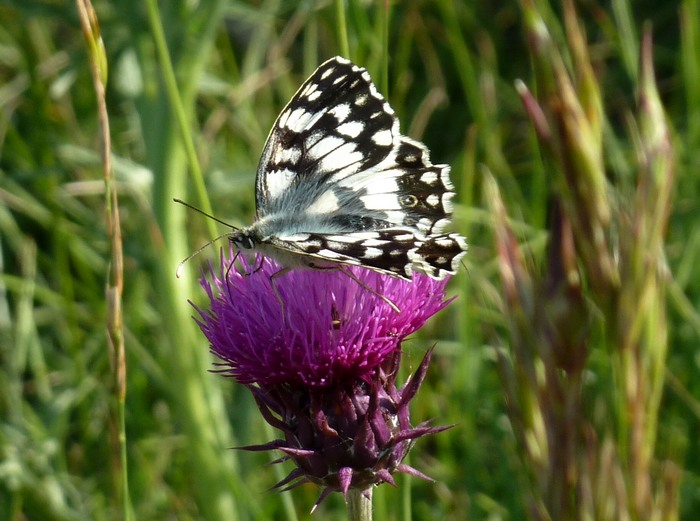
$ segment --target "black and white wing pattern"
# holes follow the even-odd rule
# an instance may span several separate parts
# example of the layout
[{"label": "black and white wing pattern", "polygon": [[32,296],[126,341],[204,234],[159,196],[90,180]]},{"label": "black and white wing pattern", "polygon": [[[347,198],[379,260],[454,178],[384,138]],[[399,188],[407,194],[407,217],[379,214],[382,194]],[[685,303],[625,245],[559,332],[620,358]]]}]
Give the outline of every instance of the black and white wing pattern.
[{"label": "black and white wing pattern", "polygon": [[443,232],[451,217],[454,192],[447,165],[432,165],[425,145],[400,134],[398,120],[393,110],[377,90],[366,70],[340,57],[324,62],[301,87],[279,116],[268,137],[257,172],[256,187],[257,220],[249,227],[233,232],[231,239],[239,248],[252,249],[274,258],[287,267],[323,268],[340,264],[359,265],[409,280],[416,270],[438,279],[454,273],[467,248],[466,241],[459,234]]}]

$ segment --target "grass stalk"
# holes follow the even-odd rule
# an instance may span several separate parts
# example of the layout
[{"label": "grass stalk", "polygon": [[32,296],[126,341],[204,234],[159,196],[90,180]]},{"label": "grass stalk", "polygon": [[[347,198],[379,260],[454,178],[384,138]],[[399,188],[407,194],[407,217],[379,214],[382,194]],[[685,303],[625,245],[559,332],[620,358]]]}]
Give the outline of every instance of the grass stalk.
[{"label": "grass stalk", "polygon": [[102,169],[105,186],[105,217],[110,250],[110,262],[108,268],[106,290],[107,314],[107,335],[114,375],[114,390],[116,401],[117,421],[116,450],[119,462],[118,469],[120,488],[118,496],[122,498],[122,516],[127,520],[133,519],[133,515],[129,490],[129,482],[125,412],[127,372],[123,325],[122,300],[124,281],[124,269],[121,227],[117,190],[113,181],[111,158],[112,152],[110,126],[105,93],[108,74],[108,64],[96,14],[90,0],[76,0],[82,28],[88,50],[89,62],[97,103],[97,114],[99,121],[101,148]]},{"label": "grass stalk", "polygon": [[[158,173],[154,190],[154,202],[163,242],[159,249],[160,261],[155,269],[163,322],[171,325],[167,330],[169,345],[177,348],[165,358],[170,364],[169,370],[177,387],[172,389],[188,441],[187,457],[193,470],[199,506],[207,519],[234,521],[238,518],[237,500],[248,496],[241,491],[243,484],[235,479],[237,466],[236,456],[225,448],[235,443],[228,422],[220,387],[206,370],[210,362],[209,355],[195,335],[186,298],[195,293],[193,281],[188,269],[176,282],[174,269],[178,261],[186,257],[188,248],[182,208],[171,201],[186,192],[185,164],[196,174],[194,181],[205,209],[209,208],[193,143],[191,127],[196,81],[203,62],[193,59],[212,45],[214,34],[211,28],[216,27],[221,15],[220,1],[209,5],[197,14],[200,26],[211,30],[201,35],[190,55],[180,56],[176,64],[171,61],[169,48],[162,29],[165,24],[154,2],[147,3],[150,25],[160,60],[161,69],[171,107],[158,106],[156,110],[161,123],[160,133],[152,136],[153,168]],[[182,88],[177,88],[176,77],[183,78]],[[170,124],[173,113],[178,127]]]},{"label": "grass stalk", "polygon": [[350,49],[348,41],[347,25],[346,21],[344,0],[335,0],[337,28],[338,30],[338,37],[340,52],[341,56],[348,58],[350,57]]},{"label": "grass stalk", "polygon": [[[674,502],[677,483],[672,473],[660,478],[652,471],[667,350],[664,238],[671,206],[674,160],[666,119],[655,84],[650,34],[646,32],[642,47],[636,166],[637,176],[632,203],[611,197],[604,168],[603,114],[585,38],[573,12],[573,2],[565,2],[567,42],[575,57],[574,73],[569,72],[561,53],[532,2],[522,1],[538,84],[536,98],[521,84],[517,87],[553,173],[547,262],[541,273],[527,258],[510,229],[503,202],[492,178],[487,181],[487,203],[492,207],[506,312],[510,324],[511,358],[501,358],[502,378],[507,387],[513,423],[530,471],[536,518],[574,520],[601,513],[606,504],[606,519],[674,519]],[[618,398],[618,430],[597,423],[582,405],[583,372],[596,345],[609,351],[618,370],[612,386]],[[593,310],[587,300],[598,304]]]},{"label": "grass stalk", "polygon": [[[179,128],[187,162],[192,174],[198,203],[206,214],[213,215],[213,210],[206,189],[191,130],[190,131],[191,121],[186,115],[169,52],[162,26],[157,2],[153,0],[147,0],[146,3],[149,22],[163,73],[166,91]],[[214,238],[218,235],[213,220],[206,219],[210,237]]]}]

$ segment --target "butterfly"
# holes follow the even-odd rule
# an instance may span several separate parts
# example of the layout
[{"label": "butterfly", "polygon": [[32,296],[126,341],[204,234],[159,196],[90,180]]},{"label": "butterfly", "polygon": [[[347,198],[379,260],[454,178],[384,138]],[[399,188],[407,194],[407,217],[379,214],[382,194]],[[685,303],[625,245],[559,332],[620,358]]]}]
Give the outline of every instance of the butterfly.
[{"label": "butterfly", "polygon": [[417,271],[439,280],[454,273],[467,249],[466,240],[458,234],[442,232],[450,221],[454,192],[447,165],[432,165],[426,146],[401,134],[396,114],[377,89],[366,70],[341,57],[335,57],[323,63],[302,85],[278,117],[267,139],[257,171],[256,182],[256,220],[250,226],[232,231],[228,238],[240,249],[273,258],[287,270],[299,268],[326,269],[352,265],[410,280]]}]

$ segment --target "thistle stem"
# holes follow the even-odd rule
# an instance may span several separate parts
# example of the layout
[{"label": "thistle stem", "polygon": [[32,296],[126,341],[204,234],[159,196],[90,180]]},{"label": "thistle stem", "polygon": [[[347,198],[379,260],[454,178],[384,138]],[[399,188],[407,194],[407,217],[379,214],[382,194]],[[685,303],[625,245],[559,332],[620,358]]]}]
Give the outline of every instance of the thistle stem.
[{"label": "thistle stem", "polygon": [[349,521],[372,521],[372,488],[371,486],[365,490],[353,489],[349,489],[347,496],[348,518]]}]

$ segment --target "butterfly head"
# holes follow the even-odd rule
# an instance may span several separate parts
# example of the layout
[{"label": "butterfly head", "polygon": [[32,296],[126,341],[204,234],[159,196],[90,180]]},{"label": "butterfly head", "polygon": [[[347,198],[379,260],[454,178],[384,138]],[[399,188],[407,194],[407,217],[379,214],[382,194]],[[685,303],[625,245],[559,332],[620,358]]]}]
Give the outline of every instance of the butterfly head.
[{"label": "butterfly head", "polygon": [[252,234],[246,229],[236,229],[234,228],[230,236],[230,241],[240,250],[247,250],[254,249],[256,245],[256,242]]}]

